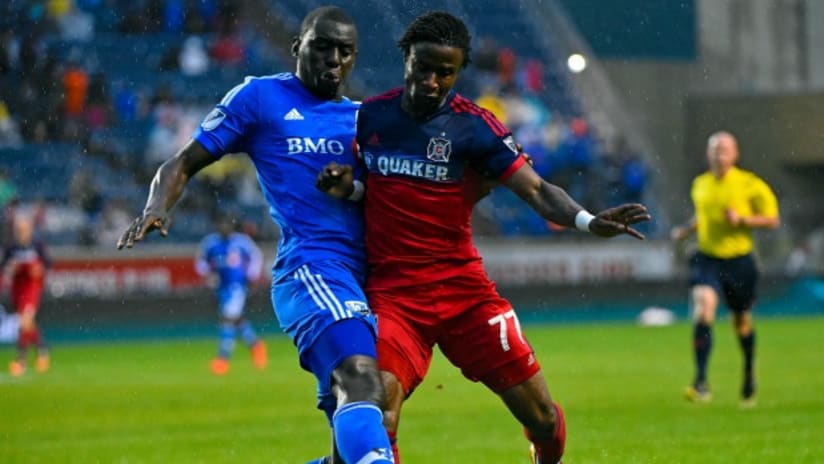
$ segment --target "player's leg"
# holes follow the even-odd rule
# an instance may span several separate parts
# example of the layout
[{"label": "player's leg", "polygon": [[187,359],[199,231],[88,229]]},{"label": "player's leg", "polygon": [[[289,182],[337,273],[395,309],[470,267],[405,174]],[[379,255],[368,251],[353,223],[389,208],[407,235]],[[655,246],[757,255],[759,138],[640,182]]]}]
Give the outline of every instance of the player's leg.
[{"label": "player's leg", "polygon": [[498,295],[493,288],[474,288],[472,299],[468,294],[456,294],[459,299],[478,302],[460,315],[449,320],[438,343],[445,356],[455,365],[459,367],[467,378],[484,383],[488,388],[500,396],[513,415],[522,425],[537,462],[545,464],[554,464],[560,461],[564,451],[566,435],[566,428],[561,407],[553,402],[537,361],[531,347],[522,332],[516,313],[509,303]]},{"label": "player's leg", "polygon": [[[333,461],[338,463],[371,462],[392,463],[390,444],[384,428],[382,407],[385,397],[378,370],[374,345],[374,334],[363,320],[353,318],[340,321],[326,328],[304,355],[302,361],[318,378],[322,394],[319,407],[324,409],[330,419],[337,451],[342,459]],[[331,402],[329,396],[335,397]]]},{"label": "player's leg", "polygon": [[549,391],[542,373],[538,372],[533,377],[522,383],[498,393],[513,415],[524,427],[524,433],[532,444],[533,462],[537,464],[554,464],[560,462],[564,453],[566,437],[566,426],[563,412],[559,404],[552,401]]},{"label": "player's leg", "polygon": [[756,290],[758,279],[758,272],[757,267],[751,255],[729,260],[725,263],[724,276],[724,291],[727,303],[732,315],[731,321],[740,346],[743,358],[743,378],[741,390],[742,406],[753,406],[755,402],[756,385],[755,378],[755,346],[756,338],[753,320],[753,309],[756,298]]},{"label": "player's leg", "polygon": [[329,262],[302,266],[290,276],[273,285],[273,302],[280,324],[293,339],[298,348],[302,366],[313,373],[318,381],[319,407],[326,413],[331,425],[339,455],[344,463],[365,462],[387,464],[392,463],[391,450],[383,422],[382,406],[385,398],[377,366],[375,342],[377,329],[358,280],[349,269],[336,263]]},{"label": "player's leg", "polygon": [[713,346],[713,325],[715,321],[721,285],[719,280],[720,268],[720,261],[698,253],[692,259],[690,263],[690,285],[689,304],[693,322],[692,345],[695,367],[695,373],[692,384],[685,389],[685,397],[691,401],[709,401],[711,397],[707,377],[708,366]]},{"label": "player's leg", "polygon": [[378,317],[378,339],[377,344],[378,362],[386,395],[384,414],[384,424],[390,440],[396,464],[401,464],[401,459],[398,442],[398,437],[402,406],[406,399],[424,379],[431,362],[440,315],[432,315],[434,288],[424,285],[418,287],[413,294],[390,294],[386,292],[373,292],[369,294],[370,304]]},{"label": "player's leg", "polygon": [[231,290],[230,303],[224,307],[224,314],[230,315],[235,318],[236,333],[243,342],[249,348],[252,358],[253,364],[258,370],[264,370],[268,362],[268,356],[265,343],[260,339],[252,323],[244,315],[247,293],[246,289],[240,285],[236,285]]},{"label": "player's leg", "polygon": [[[14,304],[17,309],[19,321],[17,348],[16,358],[10,363],[9,367],[10,373],[14,376],[20,376],[25,372],[28,356],[29,348],[32,346],[38,347],[43,344],[35,319],[37,310],[36,303],[29,298],[22,297],[15,300]],[[44,347],[42,353],[47,359],[48,355]],[[38,350],[38,355],[42,354]]]}]

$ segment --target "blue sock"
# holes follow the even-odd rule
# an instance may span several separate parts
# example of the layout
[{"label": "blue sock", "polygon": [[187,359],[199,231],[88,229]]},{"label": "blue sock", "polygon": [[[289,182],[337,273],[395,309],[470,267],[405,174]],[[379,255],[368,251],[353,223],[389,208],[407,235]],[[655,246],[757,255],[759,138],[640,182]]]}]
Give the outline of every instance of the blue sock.
[{"label": "blue sock", "polygon": [[235,333],[235,325],[231,322],[223,322],[220,324],[219,337],[219,349],[218,356],[225,359],[229,359],[232,353],[234,347]]},{"label": "blue sock", "polygon": [[382,422],[383,414],[377,406],[368,402],[356,402],[346,404],[338,408],[333,417],[334,435],[339,452],[345,463],[373,464],[393,464],[393,459],[389,439]]},{"label": "blue sock", "polygon": [[258,338],[254,329],[250,321],[246,319],[242,319],[237,326],[240,336],[247,345],[250,346],[254,345],[257,342]]}]

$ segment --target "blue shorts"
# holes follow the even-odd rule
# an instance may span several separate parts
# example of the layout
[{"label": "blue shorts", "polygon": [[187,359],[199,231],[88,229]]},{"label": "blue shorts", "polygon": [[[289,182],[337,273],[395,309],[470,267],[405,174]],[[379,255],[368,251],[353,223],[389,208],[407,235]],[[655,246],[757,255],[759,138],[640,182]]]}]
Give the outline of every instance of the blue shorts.
[{"label": "blue shorts", "polygon": [[756,264],[751,254],[733,258],[725,259],[712,257],[698,252],[691,258],[689,270],[689,283],[691,287],[697,285],[708,285],[714,288],[719,295],[723,296],[729,309],[734,312],[742,312],[751,309],[757,297],[756,290],[759,274]]},{"label": "blue shorts", "polygon": [[245,286],[239,283],[235,283],[219,289],[217,293],[218,304],[221,317],[229,319],[236,319],[242,316],[244,309],[247,296],[247,292]]},{"label": "blue shorts", "polygon": [[331,399],[333,412],[335,403],[330,387],[332,371],[347,357],[360,354],[376,358],[375,346],[377,333],[376,320],[369,307],[363,290],[361,277],[339,262],[328,261],[320,263],[306,264],[272,284],[272,302],[282,330],[289,335],[297,347],[301,366],[316,375],[318,383],[319,408],[327,410]]}]

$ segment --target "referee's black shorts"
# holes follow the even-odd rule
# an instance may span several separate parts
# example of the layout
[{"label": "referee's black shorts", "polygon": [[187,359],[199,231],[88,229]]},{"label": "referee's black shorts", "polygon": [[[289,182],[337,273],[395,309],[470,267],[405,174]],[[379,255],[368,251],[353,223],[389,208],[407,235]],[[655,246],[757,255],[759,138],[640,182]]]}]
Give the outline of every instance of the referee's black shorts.
[{"label": "referee's black shorts", "polygon": [[689,275],[689,283],[690,287],[697,285],[708,285],[714,288],[718,294],[723,296],[729,309],[734,312],[741,312],[751,309],[756,299],[756,288],[759,277],[759,273],[752,254],[727,259],[717,258],[698,252],[690,258]]}]

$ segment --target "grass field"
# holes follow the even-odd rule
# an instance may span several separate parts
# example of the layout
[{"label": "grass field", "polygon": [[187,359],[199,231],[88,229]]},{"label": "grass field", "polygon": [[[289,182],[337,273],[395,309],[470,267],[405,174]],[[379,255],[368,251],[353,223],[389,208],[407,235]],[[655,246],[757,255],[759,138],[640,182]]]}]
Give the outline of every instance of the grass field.
[{"label": "grass field", "polygon": [[[270,338],[271,369],[255,372],[245,352],[240,351],[228,377],[215,379],[206,368],[216,342],[209,339],[145,343],[82,344],[53,346],[53,369],[45,374],[29,373],[19,380],[0,373],[0,463],[303,463],[326,452],[328,431],[322,415],[314,409],[313,379],[297,367],[292,347],[284,337]],[[680,395],[691,374],[691,358],[688,350],[690,328],[685,324],[655,329],[624,325],[583,325],[529,326],[525,329],[542,361],[551,389],[568,414],[567,463],[824,463],[824,318],[760,319],[758,337],[759,404],[751,411],[738,408],[740,355],[726,321],[716,328],[716,346],[710,372],[715,398],[711,404],[687,404]],[[497,398],[480,386],[466,381],[439,356],[427,380],[406,405],[400,439],[405,464],[527,463],[526,444],[516,423]],[[4,366],[12,354],[10,347],[0,350]]]}]

